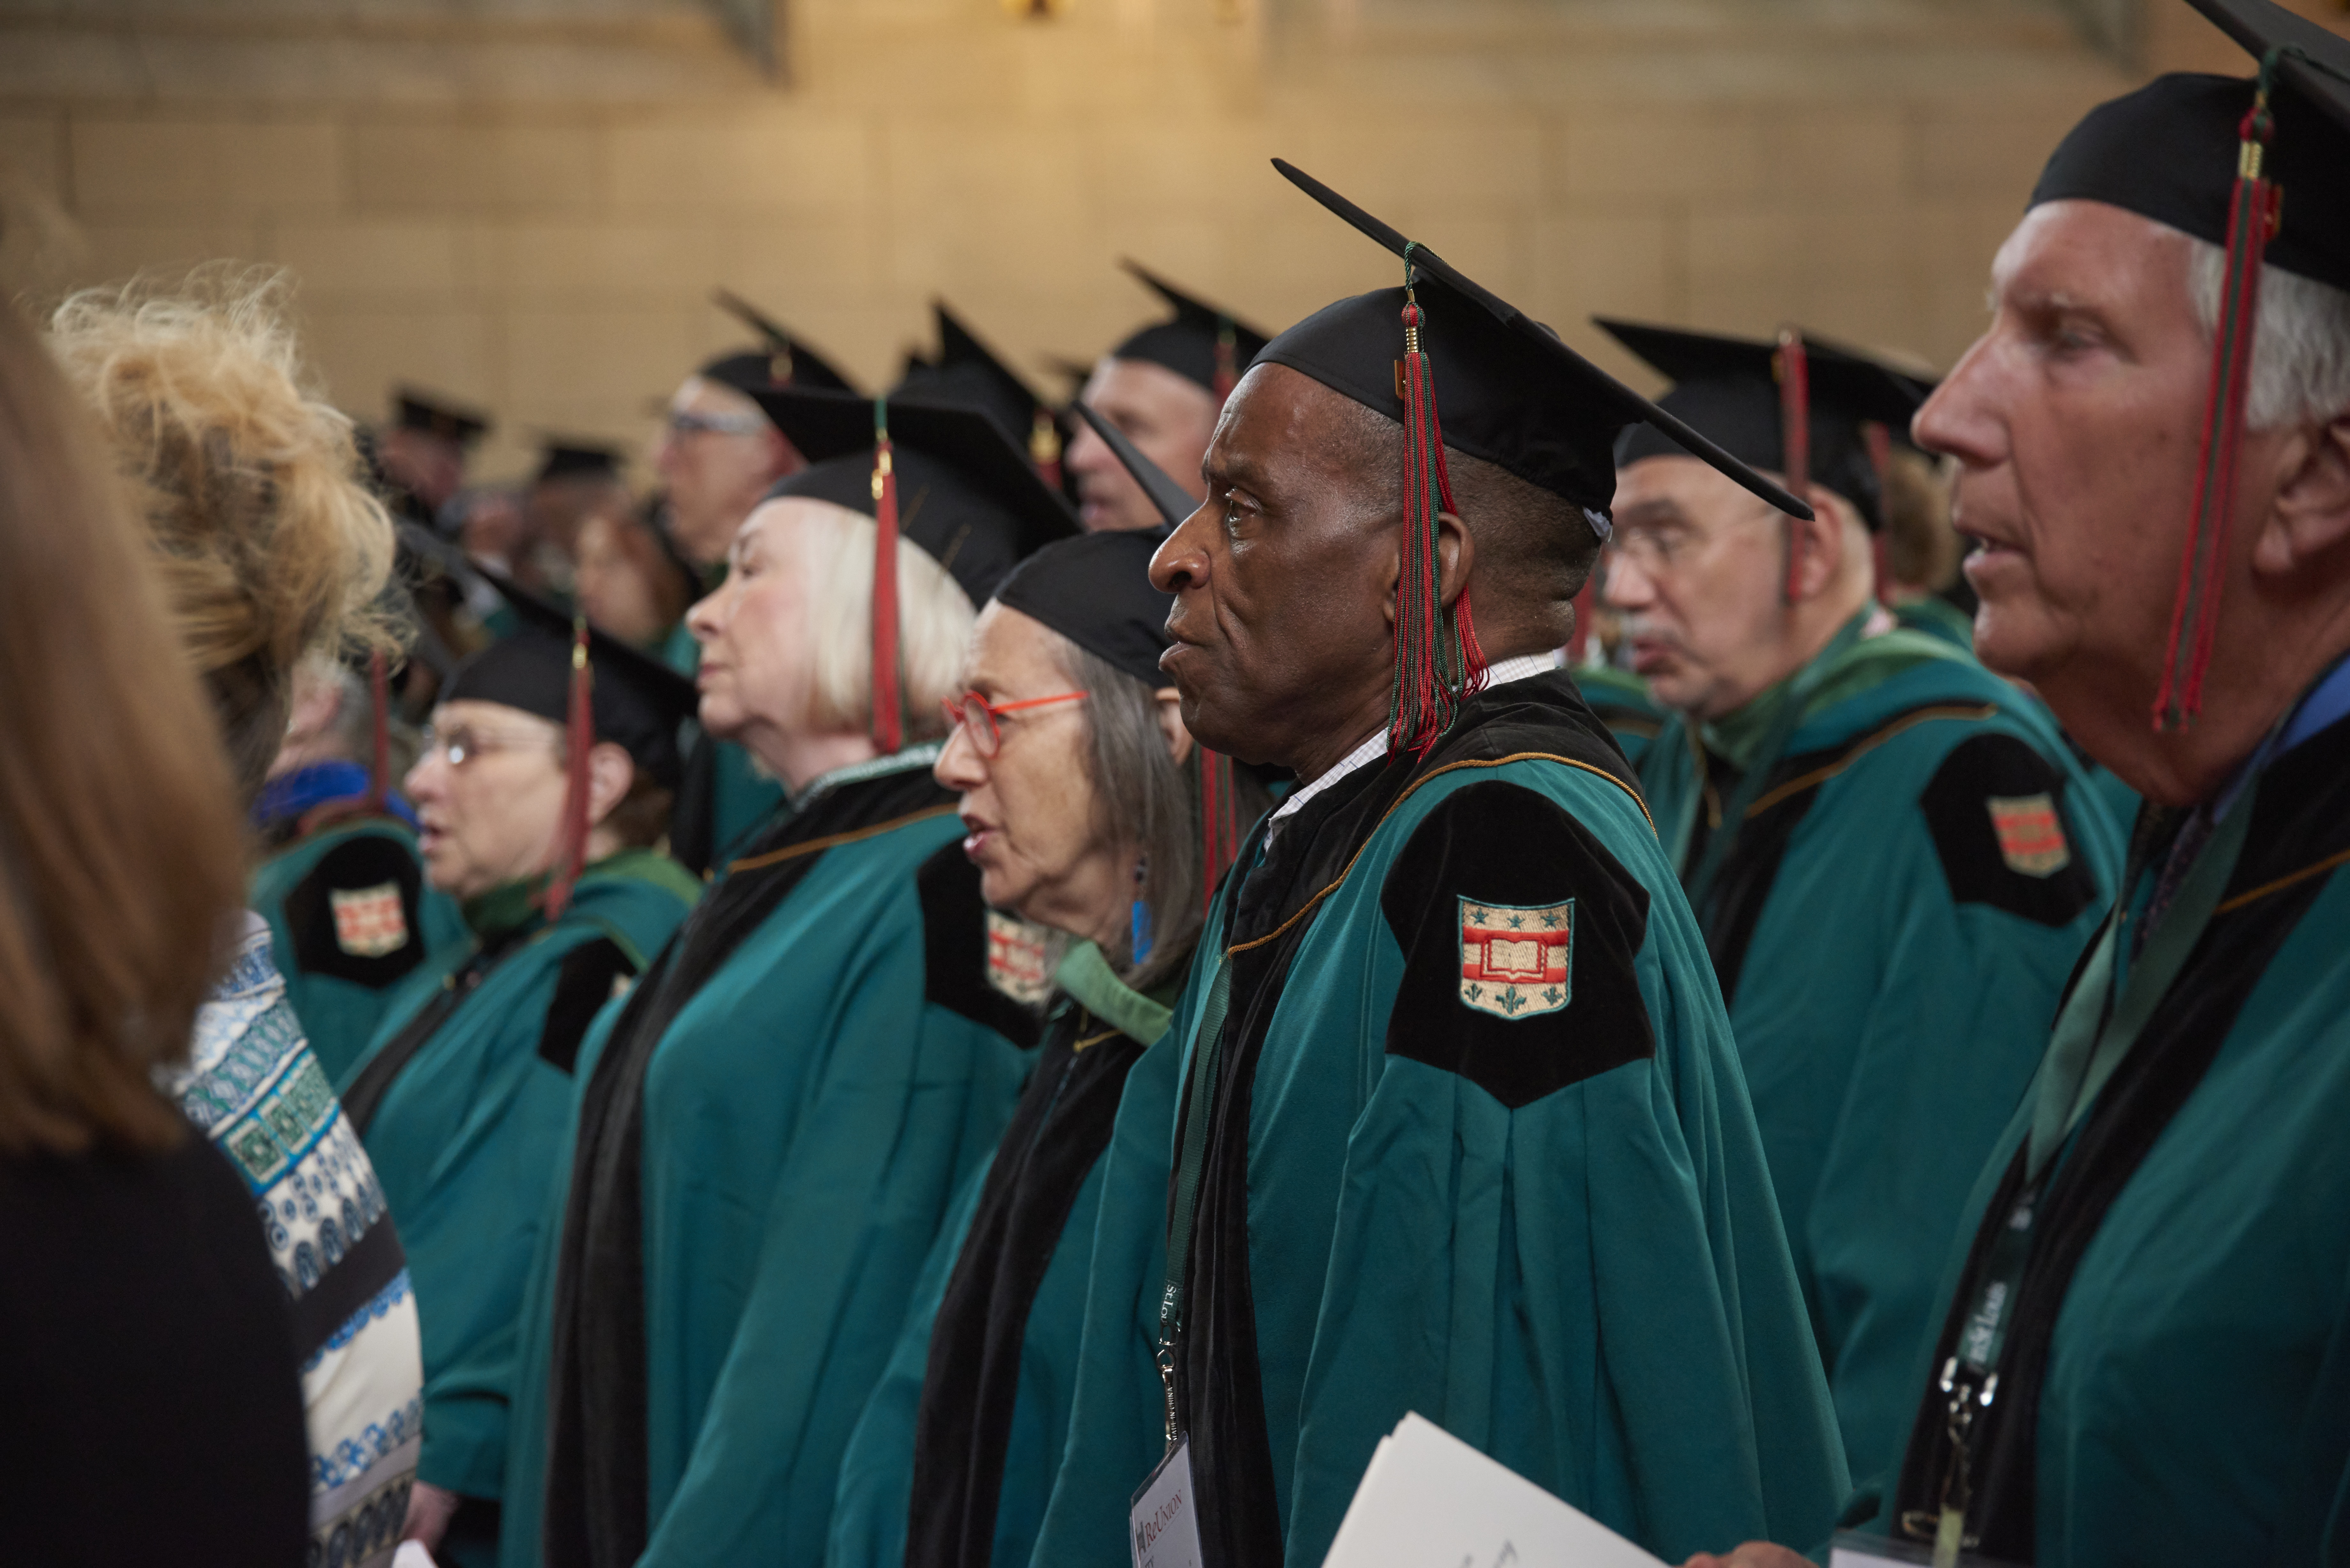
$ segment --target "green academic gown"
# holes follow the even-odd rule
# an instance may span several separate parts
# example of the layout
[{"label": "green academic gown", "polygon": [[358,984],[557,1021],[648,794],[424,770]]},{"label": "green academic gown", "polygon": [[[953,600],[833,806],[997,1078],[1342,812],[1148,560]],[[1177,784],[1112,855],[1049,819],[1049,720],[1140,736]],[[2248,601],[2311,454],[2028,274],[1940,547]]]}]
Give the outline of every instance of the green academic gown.
[{"label": "green academic gown", "polygon": [[[1211,1568],[1319,1563],[1379,1438],[1414,1410],[1671,1561],[1729,1538],[1824,1532],[1846,1486],[1844,1462],[1723,1012],[1701,945],[1618,751],[1564,672],[1554,670],[1483,691],[1429,755],[1357,768],[1252,834],[1222,891],[1170,1033],[1183,1044],[1184,1103],[1168,1138],[1206,1116],[1172,1385],[1178,1422],[1188,1436],[1202,1547]],[[1109,1236],[1166,1227],[1165,1189],[1133,1212],[1101,1212],[1085,1351],[1129,1338],[1137,1281],[1101,1281]],[[1112,1562],[1127,1548],[1119,1536],[1040,1546],[1037,1562]],[[1195,1041],[1221,984],[1230,992],[1222,1030]],[[1144,1476],[1096,1482],[1122,1501]],[[1066,1467],[1088,1435],[1074,1423]],[[1150,1449],[1160,1422],[1139,1417]]]},{"label": "green academic gown", "polygon": [[[749,752],[738,743],[717,740],[702,732],[693,724],[673,829],[674,848],[689,868],[702,874],[723,865],[749,835],[767,823],[785,799],[781,783],[759,768]],[[691,679],[698,670],[701,646],[681,622],[670,635],[660,655],[671,667]]]},{"label": "green academic gown", "polygon": [[[1855,1476],[1866,1480],[1914,1412],[1911,1359],[1930,1324],[1946,1246],[1970,1188],[2037,1064],[2059,992],[2095,925],[2117,870],[2118,836],[2043,708],[1964,655],[1913,632],[1839,640],[1810,666],[1706,731],[1702,780],[1686,722],[1673,719],[1642,763],[1641,779],[1662,832],[1688,836],[1681,866],[1724,998]],[[1791,701],[1803,703],[1801,722],[1783,742],[1766,732]],[[1713,819],[1737,805],[1743,791],[1744,822],[1726,843]],[[1701,887],[1710,850],[1721,856]]]},{"label": "green academic gown", "polygon": [[1572,672],[1584,699],[1611,734],[1627,758],[1637,767],[1665,722],[1665,710],[1651,697],[1646,683],[1631,672],[1608,665],[1574,666]]},{"label": "green academic gown", "polygon": [[951,795],[930,777],[935,745],[831,774],[729,867],[621,1006],[600,1016],[585,1050],[568,1190],[525,1364],[542,1419],[514,1423],[501,1560],[535,1565],[816,1563],[824,1553],[841,1452],[903,1324],[919,1272],[962,1182],[994,1146],[1026,1068],[1035,1015],[990,981],[991,936]]},{"label": "green academic gown", "polygon": [[700,894],[700,884],[664,857],[628,850],[588,868],[561,918],[549,923],[534,905],[545,880],[501,888],[465,906],[474,942],[411,976],[396,992],[376,1038],[337,1085],[347,1113],[365,1141],[402,1235],[418,1294],[425,1376],[421,1480],[478,1500],[499,1498],[520,1303],[572,1100],[572,1066],[595,1013],[657,953]]},{"label": "green academic gown", "polygon": [[286,981],[287,998],[328,1078],[338,1078],[373,1038],[399,986],[420,970],[446,964],[469,947],[469,934],[456,903],[426,882],[412,830],[389,815],[349,817],[297,838],[271,854],[252,872],[249,904],[270,926],[273,950]]},{"label": "green academic gown", "polygon": [[889,1370],[875,1388],[843,1462],[828,1561],[836,1568],[972,1568],[1027,1563],[1065,1440],[1102,1177],[1101,1164],[1129,1069],[1168,1024],[1170,994],[1154,999],[1124,986],[1091,942],[1081,942],[1058,968],[1063,995],[1048,1016],[1037,1065],[983,1176],[974,1181],[934,1249]]},{"label": "green academic gown", "polygon": [[1938,639],[1964,652],[1973,652],[1973,623],[1971,615],[1937,595],[1898,603],[1891,611],[1900,627]]},{"label": "green academic gown", "polygon": [[[2241,850],[2210,916],[2128,1050],[2058,1151],[2031,1227],[2026,1265],[2014,1287],[1994,1399],[1975,1422],[1970,1528],[1986,1555],[2046,1568],[2200,1568],[2218,1563],[2329,1564],[2350,1562],[2350,719],[2338,718],[2273,761],[2230,812],[2248,812]],[[2024,1177],[2024,1147],[2041,1085],[2019,1111],[1969,1200],[1934,1317],[1939,1334],[1914,1357],[1911,1414],[1877,1527],[1895,1532],[1908,1517],[1930,1532],[1950,1455],[1939,1373],[1982,1295],[1992,1242],[2015,1212]],[[2184,813],[2147,810],[2133,840],[2120,960],[2125,981],[2150,903],[2212,847],[2178,851]],[[2165,892],[2166,919],[2189,899]],[[2097,986],[2087,1000],[2100,1012],[2110,992]],[[2155,919],[2146,955],[2164,937]]]}]

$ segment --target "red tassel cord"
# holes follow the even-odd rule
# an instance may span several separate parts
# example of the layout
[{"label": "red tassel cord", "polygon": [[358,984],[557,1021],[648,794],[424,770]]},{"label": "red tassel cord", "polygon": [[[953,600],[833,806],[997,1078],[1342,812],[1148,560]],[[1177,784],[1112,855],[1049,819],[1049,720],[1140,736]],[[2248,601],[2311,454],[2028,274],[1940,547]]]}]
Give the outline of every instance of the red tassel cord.
[{"label": "red tassel cord", "polygon": [[[1786,489],[1799,499],[1806,498],[1809,487],[1809,431],[1808,361],[1800,331],[1793,327],[1782,327],[1773,365],[1779,385],[1783,437],[1783,468]],[[1798,520],[1790,514],[1782,517],[1784,574],[1781,587],[1783,604],[1794,605],[1799,594],[1803,536]]]},{"label": "red tassel cord", "polygon": [[365,808],[372,814],[382,814],[387,810],[390,789],[390,684],[387,655],[380,649],[371,652],[369,665],[372,749]]},{"label": "red tassel cord", "polygon": [[596,741],[592,711],[593,669],[588,656],[589,634],[585,618],[576,618],[566,732],[567,762],[566,793],[559,820],[556,856],[541,906],[549,919],[559,919],[567,907],[577,879],[584,869],[590,823],[591,755]]},{"label": "red tassel cord", "polygon": [[1041,407],[1035,410],[1029,441],[1029,453],[1033,466],[1048,487],[1057,490],[1062,486],[1062,444],[1059,430],[1050,410]]},{"label": "red tassel cord", "polygon": [[1219,316],[1217,341],[1214,353],[1213,390],[1220,408],[1227,400],[1237,383],[1238,374],[1236,336],[1235,325],[1229,317]]},{"label": "red tassel cord", "polygon": [[1891,432],[1883,422],[1865,420],[1860,427],[1877,486],[1879,525],[1871,539],[1875,598],[1879,605],[1890,607],[1892,588],[1888,567],[1887,542],[1890,526],[1889,509],[1891,487],[1892,455]]},{"label": "red tassel cord", "polygon": [[877,540],[871,605],[872,652],[872,738],[879,751],[886,755],[898,752],[902,744],[902,711],[899,665],[898,542],[899,536],[898,497],[891,443],[888,433],[886,399],[875,399],[876,430],[871,492],[876,509]]},{"label": "red tassel cord", "polygon": [[2192,520],[2182,556],[2162,678],[2151,715],[2157,732],[2186,728],[2198,717],[2216,628],[2230,527],[2237,458],[2242,432],[2265,246],[2279,226],[2281,190],[2264,176],[2265,152],[2274,132],[2268,95],[2277,54],[2273,51],[2262,63],[2253,105],[2241,124],[2239,172],[2231,194],[2226,262]]},{"label": "red tassel cord", "polygon": [[1203,747],[1198,749],[1203,856],[1202,878],[1203,919],[1211,908],[1215,888],[1239,855],[1241,832],[1231,757]]},{"label": "red tassel cord", "polygon": [[1407,257],[1406,301],[1402,314],[1406,352],[1397,369],[1406,433],[1403,533],[1396,609],[1394,669],[1388,732],[1389,756],[1424,755],[1451,726],[1462,703],[1485,684],[1486,662],[1475,638],[1470,599],[1465,586],[1450,611],[1442,607],[1438,515],[1456,509],[1450,485],[1430,362],[1420,343],[1423,317],[1413,289],[1415,273]]}]

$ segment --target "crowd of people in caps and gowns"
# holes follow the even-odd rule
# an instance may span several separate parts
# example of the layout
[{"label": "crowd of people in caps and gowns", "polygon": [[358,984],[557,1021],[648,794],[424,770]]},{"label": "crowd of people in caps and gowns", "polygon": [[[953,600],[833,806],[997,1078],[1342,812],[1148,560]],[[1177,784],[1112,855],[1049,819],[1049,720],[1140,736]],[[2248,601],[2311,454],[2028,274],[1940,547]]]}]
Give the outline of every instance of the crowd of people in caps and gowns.
[{"label": "crowd of people in caps and gowns", "polygon": [[[1643,398],[1411,234],[1284,161],[1274,172],[1391,263],[1395,280],[1272,331],[1129,260],[1157,314],[1047,395],[947,301],[878,394],[756,303],[712,296],[746,341],[692,368],[667,400],[648,493],[623,442],[551,431],[518,483],[473,479],[491,413],[413,385],[367,431],[317,400],[276,285],[214,275],[86,292],[0,342],[0,604],[67,642],[142,637],[179,657],[99,659],[89,711],[182,714],[144,732],[153,803],[42,779],[51,709],[0,706],[25,776],[0,777],[0,841],[156,843],[167,807],[245,856],[172,850],[174,918],[107,935],[60,862],[27,857],[0,929],[0,1219],[1,1560],[551,1568],[1321,1563],[1382,1438],[1414,1412],[1666,1562],[2117,1564],[2350,1561],[2350,1168],[2335,1154],[2346,1086],[2350,549],[2350,42],[2265,0],[2189,0],[2258,61],[2255,77],[2168,75],[2093,110],[2062,140],[1995,259],[1990,327],[1947,376],[1789,323],[1769,339],[1594,317],[1667,390]],[[103,1363],[106,1296],[172,1301],[168,1363]],[[37,574],[85,557],[137,578],[112,626]],[[0,689],[50,680],[0,636]],[[72,1237],[94,1224],[139,1246],[99,1261]],[[146,1417],[137,1451],[104,1458],[99,1434]]]}]

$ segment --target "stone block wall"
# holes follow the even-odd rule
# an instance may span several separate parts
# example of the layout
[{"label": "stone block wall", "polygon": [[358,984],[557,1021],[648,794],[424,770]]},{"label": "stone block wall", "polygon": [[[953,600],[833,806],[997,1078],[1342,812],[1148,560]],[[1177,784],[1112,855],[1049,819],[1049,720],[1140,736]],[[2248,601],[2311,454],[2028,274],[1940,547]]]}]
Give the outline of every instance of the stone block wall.
[{"label": "stone block wall", "polygon": [[1286,155],[1551,322],[1614,368],[1650,384],[1585,324],[1600,312],[1767,335],[1782,319],[1947,365],[1977,330],[1988,264],[2054,138],[2085,109],[2171,57],[2228,50],[2199,21],[2150,31],[2150,57],[2129,67],[2093,49],[2054,0],[1076,0],[1049,21],[1014,18],[1000,0],[786,0],[785,79],[763,78],[687,1],[346,0],[338,7],[125,0],[95,22],[57,0],[0,0],[0,176],[49,203],[59,235],[16,280],[41,291],[230,255],[291,268],[317,358],[338,401],[369,417],[399,379],[443,389],[500,415],[485,470],[517,472],[540,429],[649,443],[654,407],[691,363],[740,336],[707,299],[716,285],[750,296],[876,384],[926,332],[926,302],[941,294],[1046,388],[1044,356],[1089,357],[1152,310],[1112,264],[1128,254],[1269,326],[1398,275],[1393,263],[1281,182],[1264,160]]}]

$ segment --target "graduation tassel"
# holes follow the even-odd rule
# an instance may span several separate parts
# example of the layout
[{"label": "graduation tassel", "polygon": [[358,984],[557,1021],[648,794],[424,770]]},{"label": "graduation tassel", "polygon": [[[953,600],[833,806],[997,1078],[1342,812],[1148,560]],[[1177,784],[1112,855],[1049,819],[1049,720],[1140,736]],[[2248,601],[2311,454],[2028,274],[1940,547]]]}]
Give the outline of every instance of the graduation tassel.
[{"label": "graduation tassel", "polygon": [[589,630],[583,616],[575,619],[566,732],[567,780],[554,864],[541,905],[549,920],[559,919],[569,904],[575,885],[585,866],[589,821],[592,751],[596,742],[592,712],[592,666],[588,658]]},{"label": "graduation tassel", "polygon": [[1040,406],[1035,410],[1029,441],[1029,453],[1032,464],[1048,487],[1058,490],[1062,483],[1062,446],[1059,429],[1050,410]]},{"label": "graduation tassel", "polygon": [[872,739],[883,755],[894,754],[902,745],[902,721],[899,675],[898,596],[899,509],[891,444],[888,431],[886,398],[874,400],[876,429],[871,489],[877,526],[875,570],[871,599],[872,654]]},{"label": "graduation tassel", "polygon": [[1219,314],[1217,320],[1217,339],[1214,353],[1213,390],[1220,408],[1228,400],[1237,382],[1238,375],[1236,333],[1235,324],[1230,317]]},{"label": "graduation tassel", "polygon": [[1485,684],[1486,664],[1475,638],[1468,591],[1464,586],[1451,610],[1443,609],[1438,547],[1440,512],[1454,511],[1430,360],[1419,343],[1423,317],[1414,291],[1415,275],[1407,247],[1406,300],[1402,313],[1406,353],[1397,366],[1398,391],[1403,405],[1406,435],[1404,520],[1395,628],[1395,666],[1388,732],[1389,756],[1424,755],[1451,727],[1461,702]]},{"label": "graduation tassel", "polygon": [[2252,106],[2240,125],[2239,171],[2231,193],[2225,268],[2192,521],[2182,556],[2163,672],[2151,716],[2158,732],[2189,727],[2198,715],[2214,636],[2231,516],[2235,463],[2241,435],[2265,246],[2278,227],[2281,191],[2264,176],[2265,152],[2274,131],[2268,97],[2279,51],[2272,50],[2262,60]]},{"label": "graduation tassel", "polygon": [[1892,462],[1891,434],[1887,426],[1877,421],[1863,421],[1860,427],[1877,485],[1879,525],[1871,537],[1875,601],[1890,608],[1892,589],[1888,564],[1889,505],[1890,502]]},{"label": "graduation tassel", "polygon": [[[1799,499],[1806,497],[1809,489],[1808,362],[1800,330],[1791,326],[1782,327],[1773,367],[1779,388],[1783,432],[1783,467],[1786,489]],[[1793,606],[1798,598],[1803,539],[1796,518],[1782,515],[1784,574],[1781,588],[1783,604]]]},{"label": "graduation tassel", "polygon": [[368,812],[382,815],[387,809],[390,792],[390,733],[389,720],[390,689],[388,659],[380,649],[370,653],[369,674],[372,748],[366,805]]}]

